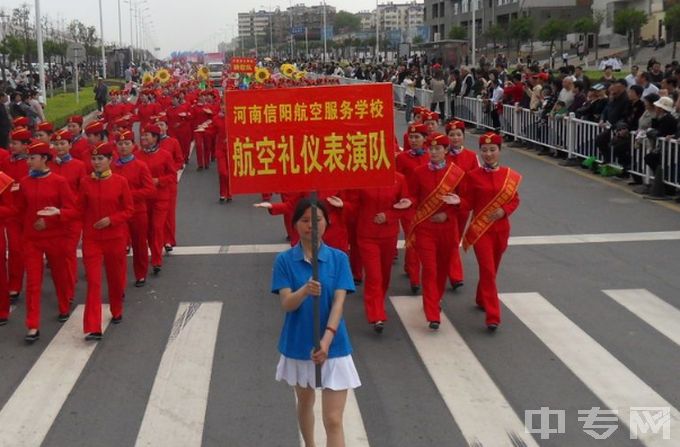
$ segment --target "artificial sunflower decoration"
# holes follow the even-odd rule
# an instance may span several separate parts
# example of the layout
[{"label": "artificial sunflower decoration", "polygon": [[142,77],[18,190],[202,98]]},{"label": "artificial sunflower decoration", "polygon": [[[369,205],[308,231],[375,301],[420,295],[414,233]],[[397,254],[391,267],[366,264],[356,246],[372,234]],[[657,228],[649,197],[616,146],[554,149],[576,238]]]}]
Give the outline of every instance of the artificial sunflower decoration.
[{"label": "artificial sunflower decoration", "polygon": [[150,72],[146,72],[143,76],[142,81],[143,84],[150,84],[154,81],[154,77]]},{"label": "artificial sunflower decoration", "polygon": [[205,80],[209,78],[209,70],[207,66],[201,66],[198,70],[197,75],[199,79]]},{"label": "artificial sunflower decoration", "polygon": [[295,71],[293,75],[293,79],[299,81],[305,78],[306,74],[304,71]]},{"label": "artificial sunflower decoration", "polygon": [[164,68],[162,68],[156,72],[155,78],[162,84],[164,84],[168,82],[171,78],[171,76],[168,70]]},{"label": "artificial sunflower decoration", "polygon": [[291,64],[282,64],[280,68],[281,73],[285,76],[285,77],[290,78],[292,77],[296,70],[295,66]]},{"label": "artificial sunflower decoration", "polygon": [[270,77],[270,73],[268,69],[263,67],[259,67],[255,69],[254,77],[255,81],[259,83],[263,83],[269,79]]}]

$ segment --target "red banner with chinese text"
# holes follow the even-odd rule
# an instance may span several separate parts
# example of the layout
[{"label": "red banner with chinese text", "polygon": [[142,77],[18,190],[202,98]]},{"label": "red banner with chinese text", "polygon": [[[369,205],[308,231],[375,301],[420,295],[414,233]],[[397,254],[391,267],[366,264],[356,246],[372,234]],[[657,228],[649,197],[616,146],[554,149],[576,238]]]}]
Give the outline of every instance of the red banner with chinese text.
[{"label": "red banner with chinese text", "polygon": [[230,61],[230,72],[234,73],[253,74],[257,63],[255,58],[237,57],[233,57]]},{"label": "red banner with chinese text", "polygon": [[226,110],[226,125],[231,189],[233,193],[289,192],[320,190],[332,190],[387,186],[394,183],[394,129],[392,84],[374,84],[229,91],[225,92]]}]

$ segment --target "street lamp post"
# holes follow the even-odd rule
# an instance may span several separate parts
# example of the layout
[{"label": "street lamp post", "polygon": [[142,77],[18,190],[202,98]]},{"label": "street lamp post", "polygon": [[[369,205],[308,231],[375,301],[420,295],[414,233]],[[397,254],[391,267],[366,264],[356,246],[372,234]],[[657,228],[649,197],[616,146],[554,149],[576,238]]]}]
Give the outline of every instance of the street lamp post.
[{"label": "street lamp post", "polygon": [[102,64],[102,77],[106,80],[106,60],[104,40],[103,18],[102,5],[102,0],[99,0],[99,5],[100,27],[101,52]]},{"label": "street lamp post", "polygon": [[121,1],[119,0],[117,2],[118,11],[118,15],[119,35],[119,47],[123,48],[122,47],[122,30],[121,11]]},{"label": "street lamp post", "polygon": [[[36,16],[36,35],[38,56],[38,60],[39,68],[38,67],[39,77],[40,89],[44,104],[47,104],[47,97],[45,83],[44,58],[42,29],[40,21],[41,21],[40,6],[40,0],[35,0]],[[4,66],[3,68],[3,74],[4,72]]]},{"label": "street lamp post", "polygon": [[378,0],[376,0],[376,15],[375,19],[376,33],[375,54],[375,58],[377,63],[378,62],[379,56],[379,22],[380,24],[379,15],[380,13],[379,8],[379,4]]},{"label": "street lamp post", "polygon": [[326,6],[326,1],[324,0],[323,3],[323,45],[324,51],[323,60],[324,64],[326,62],[327,54],[327,37]]},{"label": "street lamp post", "polygon": [[473,67],[476,66],[476,0],[471,0],[472,18],[471,41],[472,51],[471,60],[471,64]]}]

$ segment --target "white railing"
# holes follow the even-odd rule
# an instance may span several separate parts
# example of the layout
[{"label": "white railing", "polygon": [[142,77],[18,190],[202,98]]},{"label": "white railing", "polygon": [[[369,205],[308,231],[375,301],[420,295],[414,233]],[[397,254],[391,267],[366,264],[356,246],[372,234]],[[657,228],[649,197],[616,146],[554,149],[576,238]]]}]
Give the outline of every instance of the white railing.
[{"label": "white railing", "polygon": [[[554,117],[550,116],[543,118],[540,112],[505,104],[500,115],[500,132],[517,140],[542,146],[565,154],[572,159],[593,159],[601,164],[606,163],[611,166],[622,168],[611,148],[608,157],[603,157],[596,144],[597,137],[604,132],[610,131],[609,126],[601,126],[597,123],[575,118],[574,114]],[[636,139],[635,135],[631,135],[631,160],[629,172],[643,178],[646,184],[654,178],[645,162],[645,156],[655,150],[660,152],[664,183],[680,189],[680,141],[674,139],[668,140],[661,137],[655,141],[648,138]],[[494,129],[491,113],[484,111],[483,99],[475,97],[448,96],[446,103],[446,116],[461,120],[480,128]],[[431,106],[432,91],[425,89],[416,89],[415,104]],[[394,103],[401,106],[405,105],[405,87],[393,83]],[[350,84],[372,82],[364,80],[341,78],[341,83]]]}]

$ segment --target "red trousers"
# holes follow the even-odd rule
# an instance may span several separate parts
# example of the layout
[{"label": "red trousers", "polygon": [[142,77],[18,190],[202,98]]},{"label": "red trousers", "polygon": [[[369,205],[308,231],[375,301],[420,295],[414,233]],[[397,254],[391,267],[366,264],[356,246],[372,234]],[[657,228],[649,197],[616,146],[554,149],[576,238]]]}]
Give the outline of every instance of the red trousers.
[{"label": "red trousers", "polygon": [[71,300],[75,297],[75,288],[78,276],[77,251],[77,247],[81,237],[82,230],[82,226],[81,222],[73,222],[69,224],[69,232],[66,238],[66,256],[67,256],[66,260],[69,270],[68,294]]},{"label": "red trousers", "polygon": [[9,317],[10,305],[6,259],[6,242],[4,237],[0,237],[0,319],[6,319]]},{"label": "red trousers", "polygon": [[416,228],[416,234],[415,246],[419,258],[422,264],[422,277],[423,307],[427,321],[440,321],[440,303],[444,293],[453,249],[458,243],[457,226],[453,225],[441,224],[435,225],[442,228],[432,229],[432,225],[428,223],[423,223]]},{"label": "red trousers", "polygon": [[[404,271],[408,276],[411,285],[420,285],[420,272],[421,264],[417,250],[413,247],[407,247],[405,250]],[[403,214],[400,218],[401,225],[405,236],[409,233],[411,221],[413,217],[414,212],[408,212]]]},{"label": "red trousers", "polygon": [[228,180],[228,176],[220,174],[219,177],[219,196],[222,197],[227,198],[231,198],[232,196],[230,192],[229,184]]},{"label": "red trousers", "polygon": [[148,272],[149,258],[148,252],[149,248],[148,241],[149,232],[148,225],[148,214],[145,212],[136,212],[128,224],[133,255],[133,268],[135,276],[137,280],[146,278]]},{"label": "red trousers", "polygon": [[17,222],[11,221],[6,224],[6,229],[8,248],[8,275],[9,273],[8,284],[9,290],[13,292],[21,292],[25,271],[24,258],[24,252],[22,244],[22,235],[21,224]]},{"label": "red trousers", "polygon": [[[460,250],[460,244],[455,247],[452,255],[449,276],[450,283],[462,282],[464,279],[464,273]],[[462,237],[470,212],[466,213],[460,213],[458,221],[458,231],[459,237]]]},{"label": "red trousers", "polygon": [[85,305],[83,325],[84,333],[102,332],[101,326],[102,286],[102,266],[105,267],[107,280],[110,311],[114,318],[123,315],[123,303],[126,280],[127,265],[125,249],[127,242],[127,236],[122,238],[99,240],[83,240],[83,260],[85,267],[87,282],[87,293]]},{"label": "red trousers", "polygon": [[176,137],[180,143],[185,162],[189,162],[191,144],[192,138],[192,133],[190,129],[180,129],[176,131]]},{"label": "red trousers", "polygon": [[162,253],[165,239],[164,234],[167,215],[169,208],[169,200],[150,200],[147,202],[148,218],[148,224],[149,234],[148,239],[151,252],[151,264],[154,266],[162,266]]},{"label": "red trousers", "polygon": [[479,267],[479,280],[476,293],[476,303],[485,309],[486,315],[486,324],[500,324],[500,307],[497,287],[496,284],[496,277],[502,256],[508,245],[508,240],[509,234],[504,231],[497,231],[489,230],[475,243],[474,248]]},{"label": "red trousers", "polygon": [[[360,247],[356,229],[356,221],[347,222],[347,227],[349,247],[349,255],[350,265],[353,277],[356,280],[362,280],[363,278],[364,269],[362,257],[362,253],[363,249]],[[394,253],[394,246],[393,251]]]},{"label": "red trousers", "polygon": [[211,159],[211,153],[214,147],[213,140],[213,136],[204,132],[194,132],[194,137],[196,153],[197,163],[198,167],[203,168],[209,167]]},{"label": "red trousers", "polygon": [[361,252],[365,274],[364,297],[364,304],[366,317],[369,323],[374,323],[378,321],[387,321],[387,316],[385,310],[385,301],[390,282],[392,265],[397,237],[373,238],[358,238],[358,247]]},{"label": "red trousers", "polygon": [[68,262],[63,261],[67,258],[67,243],[64,238],[52,238],[50,239],[37,239],[31,240],[25,239],[22,246],[27,279],[26,286],[26,325],[28,329],[39,329],[40,323],[41,297],[44,263],[42,257],[46,256],[50,266],[50,270],[58,301],[59,314],[67,314],[70,310],[69,286],[70,276]]},{"label": "red trousers", "polygon": [[164,244],[168,244],[172,246],[176,246],[176,212],[178,191],[178,187],[177,183],[173,183],[170,187],[170,197],[166,221],[164,233]]}]

